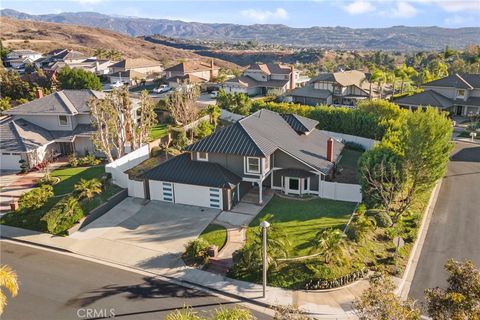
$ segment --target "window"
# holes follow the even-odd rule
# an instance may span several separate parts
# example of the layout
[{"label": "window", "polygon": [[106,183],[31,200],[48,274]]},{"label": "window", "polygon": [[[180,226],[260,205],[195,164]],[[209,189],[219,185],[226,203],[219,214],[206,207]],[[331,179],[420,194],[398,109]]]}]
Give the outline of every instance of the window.
[{"label": "window", "polygon": [[202,161],[208,161],[208,153],[204,152],[197,152],[197,160]]},{"label": "window", "polygon": [[68,117],[64,115],[59,115],[59,125],[62,126],[68,126]]},{"label": "window", "polygon": [[457,92],[457,97],[462,97],[462,99],[465,95],[465,90],[463,89],[458,89]]},{"label": "window", "polygon": [[266,157],[264,160],[264,172],[268,172],[268,171],[270,168],[270,161],[269,157]]},{"label": "window", "polygon": [[302,189],[307,190],[309,189],[308,186],[308,178],[305,178],[304,181],[304,188]]},{"label": "window", "polygon": [[250,173],[260,173],[260,160],[259,158],[255,158],[247,157],[247,172]]}]

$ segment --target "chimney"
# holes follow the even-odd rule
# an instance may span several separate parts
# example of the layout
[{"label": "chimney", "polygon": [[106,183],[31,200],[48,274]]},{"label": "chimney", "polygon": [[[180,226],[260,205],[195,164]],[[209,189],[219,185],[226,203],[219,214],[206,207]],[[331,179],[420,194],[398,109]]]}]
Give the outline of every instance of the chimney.
[{"label": "chimney", "polygon": [[327,141],[327,159],[329,162],[333,162],[334,143],[334,140],[331,138],[330,137]]},{"label": "chimney", "polygon": [[43,90],[41,88],[37,88],[36,91],[36,98],[38,99],[43,98]]},{"label": "chimney", "polygon": [[291,66],[290,69],[290,90],[294,90],[295,88],[295,79],[294,66]]}]

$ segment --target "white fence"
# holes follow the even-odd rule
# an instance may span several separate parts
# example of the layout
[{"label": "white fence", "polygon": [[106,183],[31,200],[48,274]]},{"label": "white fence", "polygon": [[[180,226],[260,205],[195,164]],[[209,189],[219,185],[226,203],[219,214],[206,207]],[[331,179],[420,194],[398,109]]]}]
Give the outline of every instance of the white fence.
[{"label": "white fence", "polygon": [[234,122],[236,122],[244,118],[244,117],[245,116],[234,113],[233,113],[224,109],[221,109],[221,114],[219,118],[222,120],[233,123]]},{"label": "white fence", "polygon": [[112,175],[113,182],[123,188],[128,188],[128,195],[133,197],[137,197],[144,198],[144,189],[143,182],[140,181],[130,180],[125,172],[127,170],[134,167],[149,158],[149,145],[145,145],[140,148],[118,159],[113,162],[106,165],[105,171],[111,173]]},{"label": "white fence", "polygon": [[210,119],[210,116],[208,115],[206,115],[184,126],[183,127],[184,130],[187,131],[189,130],[197,127],[199,123],[203,121],[207,121],[207,123]]},{"label": "white fence", "polygon": [[341,133],[334,132],[323,130],[321,130],[322,133],[326,135],[330,136],[338,140],[348,142],[352,142],[360,145],[366,149],[364,150],[368,150],[372,148],[377,144],[379,143],[379,141],[367,138],[352,135]]},{"label": "white fence", "polygon": [[339,183],[335,182],[321,181],[319,195],[322,198],[324,198],[336,200],[353,202],[357,202],[357,203],[362,201],[361,186],[357,184],[351,184]]}]

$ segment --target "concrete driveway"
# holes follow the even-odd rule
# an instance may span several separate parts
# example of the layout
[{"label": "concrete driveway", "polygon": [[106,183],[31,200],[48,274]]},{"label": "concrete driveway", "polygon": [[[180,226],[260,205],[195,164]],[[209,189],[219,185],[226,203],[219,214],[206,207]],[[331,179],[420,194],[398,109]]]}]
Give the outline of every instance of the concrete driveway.
[{"label": "concrete driveway", "polygon": [[151,201],[143,206],[143,199],[128,198],[123,201],[103,216],[70,236],[77,239],[102,239],[112,241],[112,245],[120,243],[165,253],[180,253],[184,251],[184,245],[189,241],[196,238],[220,212],[219,210],[176,204],[176,205],[159,201]]}]

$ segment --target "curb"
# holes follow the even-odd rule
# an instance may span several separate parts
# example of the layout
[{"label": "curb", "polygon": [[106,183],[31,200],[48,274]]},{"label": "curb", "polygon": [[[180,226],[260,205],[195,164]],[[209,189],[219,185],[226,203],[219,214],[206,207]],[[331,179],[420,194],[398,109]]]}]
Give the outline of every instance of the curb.
[{"label": "curb", "polygon": [[443,178],[437,181],[432,191],[429,201],[425,210],[424,214],[417,238],[412,249],[410,253],[409,259],[402,278],[395,292],[402,300],[406,300],[414,277],[419,259],[423,246],[425,240],[427,235],[430,222],[433,214],[433,210],[435,206],[438,196],[442,184]]}]

